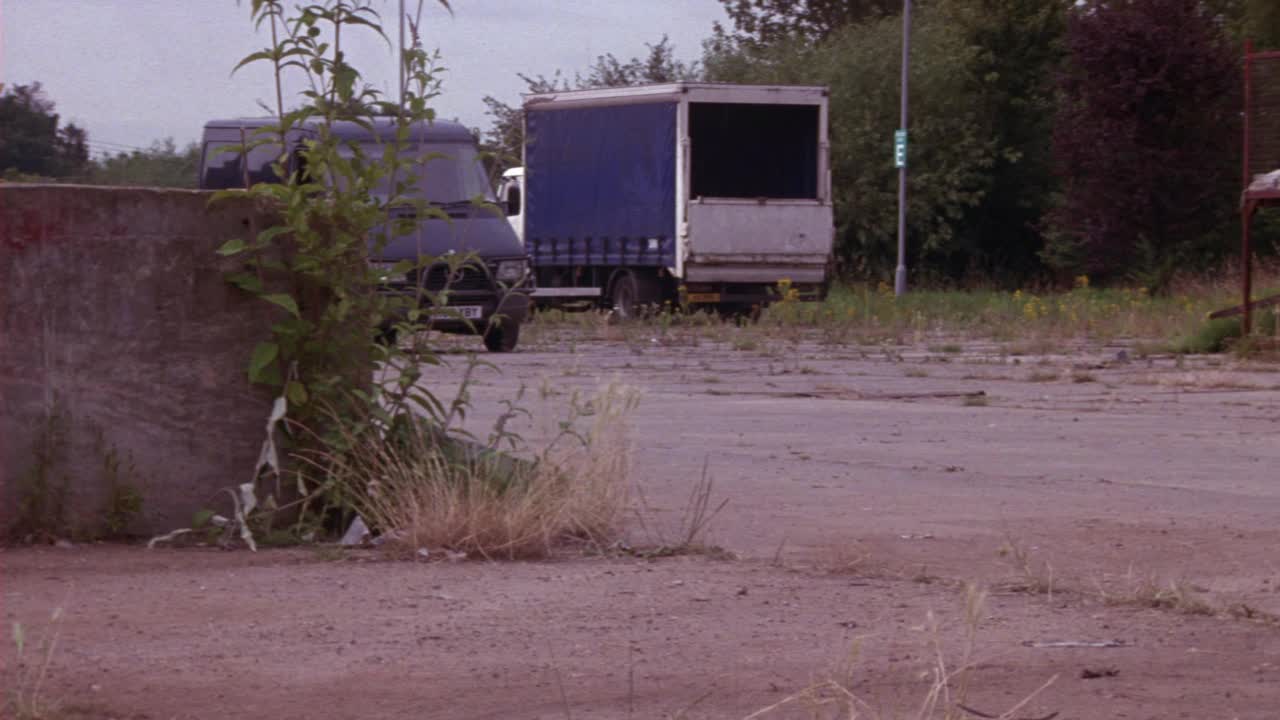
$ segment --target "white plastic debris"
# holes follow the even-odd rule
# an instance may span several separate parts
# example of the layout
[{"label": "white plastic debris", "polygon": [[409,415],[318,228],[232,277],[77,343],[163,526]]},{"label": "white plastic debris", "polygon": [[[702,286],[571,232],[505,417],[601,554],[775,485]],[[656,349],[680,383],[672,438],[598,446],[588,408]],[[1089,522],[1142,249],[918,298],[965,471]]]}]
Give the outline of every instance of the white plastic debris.
[{"label": "white plastic debris", "polygon": [[369,537],[371,533],[365,522],[358,514],[353,520],[344,535],[338,543],[343,546],[358,546],[363,544]]},{"label": "white plastic debris", "polygon": [[178,537],[192,532],[191,528],[182,528],[160,536],[153,537],[148,543],[146,548],[152,549],[159,543],[172,541]]},{"label": "white plastic debris", "polygon": [[1269,173],[1254,175],[1249,187],[1250,191],[1264,191],[1280,189],[1280,169]]}]

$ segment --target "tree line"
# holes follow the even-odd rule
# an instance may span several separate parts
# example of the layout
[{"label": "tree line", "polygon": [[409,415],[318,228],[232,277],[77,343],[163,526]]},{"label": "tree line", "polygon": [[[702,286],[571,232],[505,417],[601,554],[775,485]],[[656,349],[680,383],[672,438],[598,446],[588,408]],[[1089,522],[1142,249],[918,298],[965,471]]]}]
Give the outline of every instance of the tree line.
[{"label": "tree line", "polygon": [[[1081,274],[1164,289],[1179,269],[1212,267],[1237,252],[1241,146],[1241,57],[1245,37],[1261,48],[1280,49],[1280,4],[1272,0],[915,0],[911,69],[908,235],[909,263],[917,283],[1014,285],[1062,282]],[[901,0],[721,0],[730,24],[713,26],[697,61],[680,61],[666,36],[649,46],[645,56],[625,60],[607,52],[582,71],[520,76],[530,92],[689,80],[745,83],[821,84],[830,87],[831,156],[837,229],[836,254],[844,274],[883,278],[894,263],[897,211],[891,137],[897,127],[901,46]],[[84,130],[59,123],[53,104],[32,84],[5,88],[0,96],[0,170],[6,177],[49,176],[99,183],[193,186],[199,148],[161,141],[150,148],[90,159]],[[489,127],[478,131],[494,171],[519,163],[523,124],[519,103],[485,96]],[[1261,252],[1280,255],[1280,221],[1264,212],[1256,234]]]},{"label": "tree line", "polygon": [[[1259,48],[1280,48],[1280,4],[1272,0],[916,0],[912,43],[908,229],[910,264],[917,281],[941,284],[1061,283],[1086,273],[1098,281],[1138,282],[1155,291],[1165,288],[1179,269],[1217,265],[1237,251],[1240,175],[1243,38],[1250,37]],[[902,33],[901,0],[722,0],[731,26],[715,26],[697,63],[680,63],[665,37],[644,56],[626,61],[604,54],[582,74],[523,77],[530,92],[688,80],[746,83],[820,84],[830,87],[831,154],[837,227],[836,253],[845,274],[885,278],[895,264],[897,204],[891,137],[897,127]],[[484,137],[496,157],[518,159],[522,128],[518,107],[491,97],[485,99],[493,124]],[[1280,254],[1280,223],[1264,214],[1258,248]]]},{"label": "tree line", "polygon": [[25,85],[0,86],[0,179],[13,181],[30,180],[51,180],[106,185],[136,185],[166,187],[196,187],[199,144],[191,143],[181,149],[170,139],[158,140],[146,148],[108,152],[92,158],[88,133],[73,123],[62,123],[54,102],[48,98],[38,82]]}]

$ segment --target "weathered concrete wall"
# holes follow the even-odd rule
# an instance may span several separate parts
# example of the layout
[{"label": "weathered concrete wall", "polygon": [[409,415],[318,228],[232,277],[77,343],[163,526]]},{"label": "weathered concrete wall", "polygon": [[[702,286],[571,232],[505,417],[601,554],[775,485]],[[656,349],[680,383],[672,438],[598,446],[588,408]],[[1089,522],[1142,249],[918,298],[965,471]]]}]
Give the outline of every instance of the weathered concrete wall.
[{"label": "weathered concrete wall", "polygon": [[[0,531],[12,530],[31,482],[41,471],[33,449],[48,439],[49,416],[56,413],[66,442],[52,453],[43,474],[55,488],[65,481],[68,491],[66,520],[80,535],[100,532],[111,504],[113,481],[139,490],[143,511],[129,525],[131,532],[146,533],[186,526],[197,508],[223,505],[217,492],[249,479],[257,457],[271,400],[269,392],[248,385],[245,367],[253,345],[267,337],[271,313],[262,304],[223,282],[223,272],[238,263],[217,256],[214,249],[233,236],[247,237],[249,210],[247,203],[207,209],[209,194],[195,191],[43,185],[0,185]],[[108,467],[115,456],[119,467],[114,473]]]}]

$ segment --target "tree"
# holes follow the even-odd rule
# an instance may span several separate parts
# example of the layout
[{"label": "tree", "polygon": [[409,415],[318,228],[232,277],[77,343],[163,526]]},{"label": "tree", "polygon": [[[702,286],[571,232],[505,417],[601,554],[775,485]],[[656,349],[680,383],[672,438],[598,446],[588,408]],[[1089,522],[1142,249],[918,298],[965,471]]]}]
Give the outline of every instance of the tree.
[{"label": "tree", "polygon": [[957,238],[966,251],[955,256],[971,264],[968,268],[952,268],[952,274],[971,269],[1001,284],[1019,284],[1041,271],[1042,222],[1056,186],[1052,170],[1051,141],[1055,106],[1055,82],[1063,57],[1062,44],[1067,12],[1073,0],[951,0],[946,7],[947,21],[960,33],[964,42],[976,52],[967,66],[958,69],[957,75],[976,101],[979,120],[997,149],[982,199],[966,213]]},{"label": "tree", "polygon": [[[836,251],[844,271],[884,277],[894,265],[897,221],[897,172],[893,165],[891,138],[899,123],[900,67],[902,32],[900,17],[886,17],[844,27],[819,44],[791,36],[768,45],[731,40],[708,44],[704,64],[709,80],[729,82],[819,84],[830,86],[830,151],[837,230]],[[970,252],[960,234],[964,219],[983,201],[999,148],[986,127],[982,99],[956,79],[957,68],[969,68],[979,59],[979,49],[969,44],[949,17],[935,6],[923,6],[914,29],[911,87],[912,108],[909,185],[908,236],[910,265],[919,276],[942,275],[967,266]]]},{"label": "tree", "polygon": [[199,144],[190,143],[180,152],[171,137],[152,143],[148,150],[117,154],[96,160],[89,172],[89,181],[95,184],[108,185],[127,185],[157,187],[184,187],[191,188],[196,186],[200,151]]},{"label": "tree", "polygon": [[[529,93],[541,93],[577,89],[624,87],[646,84],[697,80],[701,75],[701,67],[697,62],[687,63],[675,58],[675,48],[664,34],[658,43],[646,44],[648,52],[644,58],[634,57],[627,61],[621,61],[611,53],[598,56],[585,75],[575,72],[573,84],[569,83],[558,69],[551,78],[541,75],[535,77],[519,74]],[[510,105],[492,96],[486,96],[483,100],[487,108],[486,113],[494,120],[491,126],[483,135],[483,148],[490,159],[491,166],[504,167],[520,164],[524,137],[524,121],[522,107]]]},{"label": "tree", "polygon": [[1240,78],[1236,54],[1218,18],[1200,0],[1084,0],[1070,12],[1066,37],[1068,59],[1060,81],[1061,100],[1056,114],[1053,141],[1055,170],[1062,183],[1062,199],[1052,214],[1053,237],[1044,255],[1055,267],[1113,278],[1135,277],[1154,289],[1162,289],[1215,229],[1231,221],[1237,158]]},{"label": "tree", "polygon": [[599,56],[594,64],[589,67],[586,76],[575,74],[575,86],[579,89],[611,87],[625,87],[653,83],[666,83],[698,79],[700,71],[698,63],[685,63],[675,58],[675,48],[664,34],[658,43],[646,45],[648,52],[644,59],[634,57],[624,63],[611,53]]},{"label": "tree", "polygon": [[[902,8],[902,0],[720,0],[734,27],[733,39],[767,46],[786,37],[797,37],[820,42],[841,28],[881,16],[899,13]],[[722,37],[727,35],[717,23],[716,35]]]},{"label": "tree", "polygon": [[1257,50],[1280,50],[1280,4],[1272,0],[1240,0],[1243,5],[1241,15],[1243,22],[1243,35],[1254,42]]},{"label": "tree", "polygon": [[73,124],[59,125],[59,117],[52,102],[45,96],[39,83],[9,87],[0,86],[0,173],[30,175],[48,177],[63,177],[81,172],[89,161],[87,135],[84,130]]},{"label": "tree", "polygon": [[[522,106],[510,105],[492,96],[485,96],[486,114],[493,119],[489,129],[482,134],[481,147],[490,174],[500,173],[504,168],[521,165],[524,136],[524,118]],[[543,76],[532,77],[522,74],[517,75],[525,83],[529,94],[571,89],[557,71],[550,80]]]}]

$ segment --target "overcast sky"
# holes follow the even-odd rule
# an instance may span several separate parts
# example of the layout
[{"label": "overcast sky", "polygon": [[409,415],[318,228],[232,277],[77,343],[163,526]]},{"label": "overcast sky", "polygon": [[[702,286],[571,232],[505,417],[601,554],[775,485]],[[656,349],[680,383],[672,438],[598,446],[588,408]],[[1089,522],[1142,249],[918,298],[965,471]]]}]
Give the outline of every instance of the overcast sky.
[{"label": "overcast sky", "polygon": [[[97,0],[0,0],[0,82],[18,84],[40,81],[63,118],[87,128],[94,152],[146,146],[158,138],[173,137],[180,145],[197,138],[205,119],[262,114],[255,101],[272,98],[271,74],[266,64],[253,65],[230,77],[230,71],[241,57],[265,45],[264,36],[254,36],[247,0]],[[514,103],[524,88],[516,73],[549,75],[558,68],[569,74],[586,68],[596,56],[610,51],[622,59],[645,54],[645,45],[669,34],[680,59],[696,60],[715,20],[725,21],[719,0],[451,0],[456,14],[452,17],[432,1],[426,11],[426,45],[439,48],[448,71],[437,107],[442,117],[458,119],[471,126],[488,127],[481,98],[490,94]],[[394,51],[379,40],[367,40],[353,50],[353,61],[371,83],[389,92],[396,85]],[[394,25],[397,0],[372,0],[390,25]]]}]

